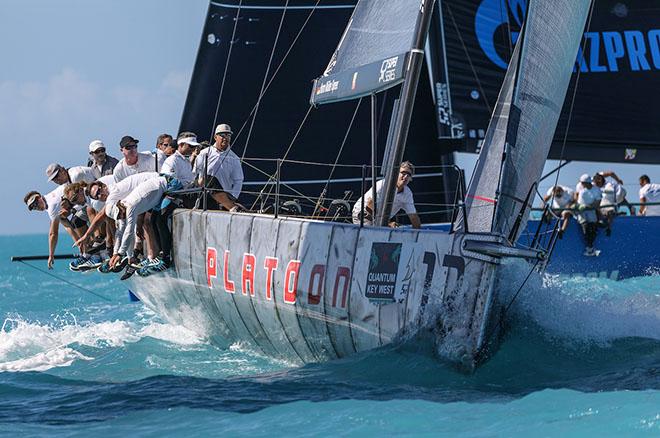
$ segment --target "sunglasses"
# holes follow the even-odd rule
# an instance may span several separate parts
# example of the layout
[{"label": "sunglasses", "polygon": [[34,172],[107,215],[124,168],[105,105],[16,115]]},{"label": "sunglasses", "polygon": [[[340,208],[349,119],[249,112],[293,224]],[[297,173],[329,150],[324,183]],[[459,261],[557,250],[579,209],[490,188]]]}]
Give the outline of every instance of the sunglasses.
[{"label": "sunglasses", "polygon": [[126,145],[128,146],[124,146],[123,149],[130,150],[137,149],[137,145]]},{"label": "sunglasses", "polygon": [[231,138],[232,134],[226,133],[217,133],[216,135],[221,137],[224,138]]},{"label": "sunglasses", "polygon": [[401,171],[400,174],[403,175],[407,176],[408,177],[412,177],[412,174],[410,172],[406,171]]},{"label": "sunglasses", "polygon": [[106,151],[105,148],[100,148],[96,150],[90,153],[94,154],[98,154],[107,152]]},{"label": "sunglasses", "polygon": [[38,203],[39,197],[35,197],[33,201],[29,203],[28,208],[29,211],[31,211],[37,207]]}]

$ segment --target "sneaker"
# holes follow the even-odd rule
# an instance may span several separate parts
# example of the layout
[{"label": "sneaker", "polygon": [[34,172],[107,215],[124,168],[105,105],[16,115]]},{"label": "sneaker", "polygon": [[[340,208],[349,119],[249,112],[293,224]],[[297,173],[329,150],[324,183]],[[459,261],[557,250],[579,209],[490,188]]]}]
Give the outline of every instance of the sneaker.
[{"label": "sneaker", "polygon": [[584,255],[587,256],[593,256],[595,253],[595,251],[593,247],[586,247],[585,250]]},{"label": "sneaker", "polygon": [[164,261],[157,258],[155,259],[153,264],[146,266],[138,271],[138,275],[145,277],[158,272],[163,272],[169,268],[167,264]]},{"label": "sneaker", "polygon": [[136,272],[135,268],[129,265],[126,269],[124,273],[120,278],[121,281],[123,281],[129,278]]},{"label": "sneaker", "polygon": [[74,272],[79,270],[79,267],[87,261],[87,258],[81,255],[76,259],[69,264],[69,269]]},{"label": "sneaker", "polygon": [[83,272],[88,271],[92,269],[96,269],[102,265],[102,260],[100,256],[96,255],[93,255],[88,258],[82,263],[78,265],[78,271]]},{"label": "sneaker", "polygon": [[89,250],[88,251],[89,254],[96,254],[105,249],[106,249],[106,245],[105,241],[94,241]]},{"label": "sneaker", "polygon": [[106,259],[97,269],[97,271],[101,273],[108,273],[112,272],[111,268],[110,267],[110,259]]},{"label": "sneaker", "polygon": [[140,261],[136,259],[129,264],[132,267],[136,270],[138,270],[146,266],[153,260],[146,257]]},{"label": "sneaker", "polygon": [[129,261],[130,260],[128,256],[124,256],[115,266],[115,267],[111,269],[111,272],[116,273],[118,273],[122,271],[128,265]]}]

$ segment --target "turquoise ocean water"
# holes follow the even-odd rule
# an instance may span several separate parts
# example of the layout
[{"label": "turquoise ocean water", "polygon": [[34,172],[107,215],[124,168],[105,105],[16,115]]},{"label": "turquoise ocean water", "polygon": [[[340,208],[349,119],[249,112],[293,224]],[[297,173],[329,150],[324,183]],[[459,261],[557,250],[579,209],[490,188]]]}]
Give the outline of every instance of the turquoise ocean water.
[{"label": "turquoise ocean water", "polygon": [[[324,364],[299,366],[262,357],[237,344],[222,351],[187,329],[167,324],[139,303],[129,303],[125,287],[113,277],[69,272],[64,261],[58,261],[53,273],[93,291],[96,295],[76,288],[19,263],[9,263],[9,255],[45,253],[46,236],[0,237],[0,430],[3,435],[157,436],[242,435],[258,436],[346,434],[350,435],[545,436],[660,436],[660,276],[616,282],[604,279],[572,279],[533,276],[511,308],[506,337],[497,355],[472,375],[461,374],[434,358],[426,342],[418,341]],[[512,284],[524,279],[524,267],[515,265],[507,273]],[[46,262],[32,262],[43,269]]]}]

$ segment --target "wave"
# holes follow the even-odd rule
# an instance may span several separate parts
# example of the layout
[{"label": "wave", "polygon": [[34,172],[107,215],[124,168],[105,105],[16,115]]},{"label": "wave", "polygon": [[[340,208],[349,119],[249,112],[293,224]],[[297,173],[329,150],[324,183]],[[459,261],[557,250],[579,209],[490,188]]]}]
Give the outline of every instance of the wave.
[{"label": "wave", "polygon": [[[523,321],[532,321],[548,334],[583,341],[591,341],[607,343],[616,339],[636,337],[660,340],[660,276],[651,276],[620,281],[601,278],[570,278],[548,275],[533,274],[520,292],[511,307],[512,316]],[[503,284],[519,285],[528,273],[529,266],[520,262],[506,265]],[[511,302],[515,290],[507,290],[503,294],[505,304]]]},{"label": "wave", "polygon": [[117,348],[130,343],[135,343],[147,337],[163,341],[183,348],[198,345],[204,345],[205,341],[186,328],[150,320],[145,326],[120,320],[99,322],[78,323],[73,315],[63,317],[59,317],[48,323],[30,322],[18,316],[6,318],[0,330],[0,371],[24,372],[29,371],[45,371],[52,368],[69,366],[77,360],[94,360],[87,351]]}]

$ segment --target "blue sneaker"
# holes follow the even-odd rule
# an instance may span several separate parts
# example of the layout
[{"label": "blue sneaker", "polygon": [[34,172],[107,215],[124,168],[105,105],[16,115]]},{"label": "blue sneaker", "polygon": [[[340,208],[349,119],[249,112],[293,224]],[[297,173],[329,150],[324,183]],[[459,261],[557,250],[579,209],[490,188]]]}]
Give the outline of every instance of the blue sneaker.
[{"label": "blue sneaker", "polygon": [[69,269],[74,272],[79,271],[80,266],[84,264],[87,260],[87,258],[81,255],[80,256],[69,264]]},{"label": "blue sneaker", "polygon": [[164,261],[159,258],[155,258],[153,261],[139,270],[137,272],[139,276],[145,277],[155,273],[162,272],[168,269],[169,267]]},{"label": "blue sneaker", "polygon": [[83,272],[94,269],[96,269],[102,265],[103,261],[99,255],[92,255],[83,262],[77,265],[78,271]]}]

